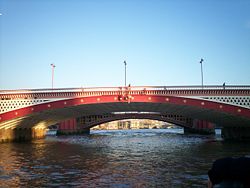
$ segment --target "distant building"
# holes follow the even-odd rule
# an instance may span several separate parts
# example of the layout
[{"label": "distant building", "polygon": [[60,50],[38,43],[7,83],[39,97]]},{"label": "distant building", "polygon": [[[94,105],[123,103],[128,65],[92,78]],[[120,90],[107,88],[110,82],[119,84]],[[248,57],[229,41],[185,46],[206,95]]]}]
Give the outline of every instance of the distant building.
[{"label": "distant building", "polygon": [[162,129],[175,127],[175,125],[168,123],[160,121],[154,120],[129,119],[125,120],[114,121],[98,125],[92,128],[92,130],[119,130],[136,129]]}]

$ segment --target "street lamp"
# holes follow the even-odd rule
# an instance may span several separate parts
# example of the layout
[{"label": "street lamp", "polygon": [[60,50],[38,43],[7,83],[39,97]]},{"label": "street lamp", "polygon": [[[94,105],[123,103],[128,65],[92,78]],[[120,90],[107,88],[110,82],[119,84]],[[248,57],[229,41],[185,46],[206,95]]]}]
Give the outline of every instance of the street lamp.
[{"label": "street lamp", "polygon": [[51,64],[52,70],[52,89],[53,91],[53,86],[54,82],[53,84],[54,80],[54,68],[57,67],[53,64]]},{"label": "street lamp", "polygon": [[126,86],[126,68],[127,64],[125,60],[124,62],[125,68],[125,88]]},{"label": "street lamp", "polygon": [[203,61],[202,57],[199,63],[201,64],[201,78],[202,88],[203,90],[203,68],[202,64],[204,60]]}]

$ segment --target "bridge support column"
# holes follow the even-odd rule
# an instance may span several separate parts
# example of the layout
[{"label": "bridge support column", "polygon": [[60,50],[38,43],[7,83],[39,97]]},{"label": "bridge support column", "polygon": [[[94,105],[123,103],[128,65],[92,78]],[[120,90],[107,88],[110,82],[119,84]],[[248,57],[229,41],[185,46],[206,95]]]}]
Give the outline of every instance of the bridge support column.
[{"label": "bridge support column", "polygon": [[223,127],[222,130],[221,135],[224,140],[241,141],[250,141],[250,127],[240,127],[234,126],[236,127]]},{"label": "bridge support column", "polygon": [[191,127],[185,127],[184,129],[184,133],[188,133],[201,134],[206,135],[215,134],[215,124],[211,123],[206,121],[200,120],[195,119],[195,121],[194,119]]},{"label": "bridge support column", "polygon": [[30,141],[34,139],[38,139],[46,137],[45,136],[46,130],[43,128],[17,128],[13,129],[0,129],[0,142],[17,142],[26,141]]},{"label": "bridge support column", "polygon": [[88,128],[83,128],[83,126],[79,123],[75,120],[77,119],[69,119],[71,120],[67,120],[60,123],[58,127],[57,134],[58,135],[77,135],[88,134],[90,133],[90,129]]}]

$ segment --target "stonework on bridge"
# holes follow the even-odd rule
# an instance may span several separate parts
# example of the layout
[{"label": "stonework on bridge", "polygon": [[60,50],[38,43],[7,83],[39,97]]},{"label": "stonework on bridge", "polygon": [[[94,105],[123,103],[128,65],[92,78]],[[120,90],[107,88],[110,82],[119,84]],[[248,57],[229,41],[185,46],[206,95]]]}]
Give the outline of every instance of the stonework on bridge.
[{"label": "stonework on bridge", "polygon": [[[214,125],[222,127],[239,127],[246,128],[250,127],[250,86],[205,86],[202,88],[199,86],[168,86],[170,87],[163,86],[151,87],[142,86],[138,87],[84,88],[47,89],[25,90],[0,90],[0,124],[1,138],[7,138],[3,135],[13,135],[14,139],[23,137],[16,135],[21,134],[24,129],[29,133],[32,128],[37,127],[45,128],[51,125],[71,119],[76,119],[82,117],[103,117],[108,114],[109,117],[104,118],[99,118],[92,122],[84,123],[84,129],[88,129],[104,120],[107,121],[113,119],[112,114],[122,112],[134,112],[138,114],[144,112],[149,112],[144,118],[148,119],[155,118],[150,115],[154,114],[158,114],[163,121],[173,122],[183,127],[191,132],[196,130],[200,131],[205,130],[211,131]],[[193,121],[188,124],[168,116],[173,115],[191,120]],[[17,134],[11,134],[12,130],[18,130],[22,130]],[[226,137],[230,137],[232,134],[229,130],[228,133]],[[79,125],[75,123],[75,129],[79,129]],[[27,136],[24,138],[32,138],[37,136]]]},{"label": "stonework on bridge", "polygon": [[222,130],[222,137],[224,140],[228,140],[232,141],[236,140],[237,141],[250,141],[250,126],[248,127],[240,127],[234,126],[236,127],[223,127]]},{"label": "stonework on bridge", "polygon": [[34,139],[40,139],[45,137],[46,129],[42,128],[37,129],[35,128],[17,128],[13,129],[0,129],[0,143],[16,141],[16,142],[25,141],[30,141]]}]

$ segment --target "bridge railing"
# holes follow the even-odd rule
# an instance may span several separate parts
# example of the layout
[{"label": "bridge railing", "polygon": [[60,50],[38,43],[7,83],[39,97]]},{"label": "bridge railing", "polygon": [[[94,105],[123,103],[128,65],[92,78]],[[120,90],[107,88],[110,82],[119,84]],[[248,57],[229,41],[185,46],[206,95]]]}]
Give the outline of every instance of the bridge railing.
[{"label": "bridge railing", "polygon": [[250,85],[228,85],[224,86],[220,85],[207,85],[205,86],[155,86],[144,86],[118,87],[90,87],[82,88],[84,87],[78,88],[58,88],[50,89],[52,88],[38,89],[28,89],[8,90],[0,90],[0,94],[16,94],[41,93],[50,93],[54,92],[58,93],[69,92],[92,92],[97,91],[95,92],[108,91],[127,91],[128,89],[132,91],[136,91],[145,90],[149,91],[152,90],[199,90],[250,90]]}]

